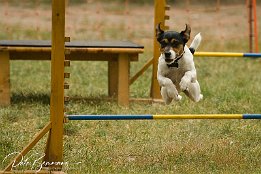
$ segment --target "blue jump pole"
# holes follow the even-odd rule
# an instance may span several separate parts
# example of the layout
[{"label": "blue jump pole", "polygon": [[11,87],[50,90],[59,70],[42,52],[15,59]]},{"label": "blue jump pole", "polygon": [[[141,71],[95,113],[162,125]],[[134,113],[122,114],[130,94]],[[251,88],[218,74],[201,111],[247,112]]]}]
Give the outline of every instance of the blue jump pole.
[{"label": "blue jump pole", "polygon": [[69,115],[66,117],[70,120],[140,120],[149,119],[153,119],[153,116],[151,115]]}]

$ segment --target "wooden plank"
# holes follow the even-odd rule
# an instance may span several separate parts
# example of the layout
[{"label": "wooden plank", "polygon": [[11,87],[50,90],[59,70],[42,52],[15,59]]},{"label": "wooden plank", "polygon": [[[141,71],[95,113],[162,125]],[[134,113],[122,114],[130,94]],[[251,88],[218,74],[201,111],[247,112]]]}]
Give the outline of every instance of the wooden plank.
[{"label": "wooden plank", "polygon": [[[139,48],[143,49],[145,47],[129,41],[90,41],[86,40],[88,41],[72,41],[65,43],[66,49],[67,47],[78,48]],[[3,47],[39,47],[37,48],[47,47],[51,48],[51,41],[49,40],[0,40],[0,50],[2,46]]]},{"label": "wooden plank", "polygon": [[140,48],[68,48],[71,52],[78,51],[84,52],[95,53],[143,53],[144,51],[144,49]]},{"label": "wooden plank", "polygon": [[[73,52],[80,52],[97,53],[134,53],[143,53],[145,49],[141,48],[97,48],[81,47],[77,48],[71,47],[66,47],[66,51],[67,49],[70,53]],[[0,47],[0,50],[8,51],[13,52],[30,52],[28,53],[35,52],[51,52],[51,47],[14,47],[8,46],[6,47]]]},{"label": "wooden plank", "polygon": [[120,53],[118,63],[119,61],[118,70],[118,95],[117,100],[118,98],[118,104],[121,106],[129,107],[129,72],[130,66],[129,61],[128,54],[121,54]]},{"label": "wooden plank", "polygon": [[[67,60],[76,61],[117,61],[119,53],[96,53],[82,52],[78,51],[76,52],[71,52],[71,54],[67,55],[66,58]],[[129,60],[132,61],[138,61],[138,53],[128,53],[130,58]]]},{"label": "wooden plank", "polygon": [[76,51],[78,52],[71,52],[71,54],[67,55],[66,58],[67,60],[76,61],[87,61],[85,60],[92,61],[116,61],[118,56],[118,53],[98,53],[100,54],[94,53],[82,52],[78,51],[80,52]]},{"label": "wooden plank", "polygon": [[51,47],[39,47],[23,46],[18,46],[20,47],[14,46],[0,46],[0,50],[3,51],[18,52],[51,52]]},{"label": "wooden plank", "polygon": [[[119,53],[109,53],[103,52],[99,53],[83,52],[80,50],[76,50],[78,51],[74,51],[67,55],[66,54],[66,58],[67,60],[78,61],[107,61],[116,60],[118,56]],[[10,53],[10,60],[51,60],[51,52],[23,52],[9,51]],[[129,53],[130,57],[130,61],[138,61],[138,53]]]},{"label": "wooden plank", "polygon": [[10,71],[10,66],[9,53],[6,51],[0,51],[0,106],[6,106],[10,105]]},{"label": "wooden plank", "polygon": [[[51,92],[50,115],[51,113],[50,119],[52,123],[52,128],[50,132],[46,148],[46,155],[44,160],[48,162],[63,162],[63,130],[64,108],[64,77],[65,45],[65,0],[53,0],[52,3],[52,43],[51,76]],[[59,165],[57,166],[50,166],[48,167],[61,168],[63,167]]]},{"label": "wooden plank", "polygon": [[5,167],[4,171],[10,171],[12,168],[13,164],[17,164],[22,158],[24,156],[30,151],[43,136],[50,130],[52,126],[51,122],[50,122],[37,134],[36,135],[22,151],[16,156],[14,160],[10,162],[6,168]]},{"label": "wooden plank", "polygon": [[15,52],[9,51],[10,53],[10,60],[37,60],[35,61],[40,60],[51,60],[51,52]]}]

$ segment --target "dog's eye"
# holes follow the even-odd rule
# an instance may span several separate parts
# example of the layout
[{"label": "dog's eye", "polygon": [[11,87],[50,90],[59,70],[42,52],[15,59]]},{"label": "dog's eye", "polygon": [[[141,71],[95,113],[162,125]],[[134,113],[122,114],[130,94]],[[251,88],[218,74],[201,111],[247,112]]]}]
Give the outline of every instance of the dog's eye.
[{"label": "dog's eye", "polygon": [[162,44],[166,44],[165,45],[169,43],[168,39],[162,39],[160,43]]},{"label": "dog's eye", "polygon": [[176,40],[177,39],[172,39],[171,42],[172,46],[177,46],[181,43]]},{"label": "dog's eye", "polygon": [[174,41],[173,43],[172,41],[172,46],[177,47],[180,43],[178,41]]},{"label": "dog's eye", "polygon": [[168,45],[165,43],[161,43],[161,47],[166,47]]},{"label": "dog's eye", "polygon": [[177,42],[177,40],[173,38],[171,41],[171,43]]},{"label": "dog's eye", "polygon": [[167,43],[166,42],[162,42],[160,43],[162,48],[166,47],[167,45]]}]

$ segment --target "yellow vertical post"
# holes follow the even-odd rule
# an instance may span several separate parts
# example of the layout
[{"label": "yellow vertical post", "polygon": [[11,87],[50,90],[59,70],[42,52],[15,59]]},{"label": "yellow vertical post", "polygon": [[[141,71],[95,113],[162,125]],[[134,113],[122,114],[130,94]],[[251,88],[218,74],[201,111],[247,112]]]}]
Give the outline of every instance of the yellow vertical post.
[{"label": "yellow vertical post", "polygon": [[[65,0],[52,0],[52,42],[51,65],[51,91],[50,114],[50,118],[52,125],[52,127],[50,131],[48,140],[46,148],[46,155],[44,160],[50,162],[63,162],[63,130],[64,108],[64,72],[65,50]],[[52,167],[60,168],[63,166],[49,166]]]},{"label": "yellow vertical post", "polygon": [[253,44],[252,46],[253,42],[253,30],[252,26],[253,28],[252,24],[253,18],[252,14],[253,12],[252,13],[253,9],[252,2],[254,1],[250,0],[248,1],[249,5],[248,3],[249,13],[249,20],[248,18],[249,26],[249,52],[252,53],[253,51]]},{"label": "yellow vertical post", "polygon": [[255,46],[255,51],[256,53],[260,52],[258,50],[258,31],[257,16],[257,11],[256,4],[256,0],[252,0],[252,5],[253,3],[252,7],[253,5],[253,16],[254,20],[253,22],[254,28],[254,32]]},{"label": "yellow vertical post", "polygon": [[153,60],[153,67],[151,89],[151,97],[154,99],[160,99],[161,97],[160,92],[160,88],[157,79],[157,72],[158,58],[160,55],[160,50],[159,45],[157,41],[156,34],[156,30],[155,32],[156,27],[160,22],[161,24],[161,28],[163,29],[167,29],[169,28],[165,26],[165,20],[168,19],[169,19],[169,17],[165,15],[165,10],[170,8],[166,5],[166,1],[164,0],[155,0],[154,5],[154,41]]}]

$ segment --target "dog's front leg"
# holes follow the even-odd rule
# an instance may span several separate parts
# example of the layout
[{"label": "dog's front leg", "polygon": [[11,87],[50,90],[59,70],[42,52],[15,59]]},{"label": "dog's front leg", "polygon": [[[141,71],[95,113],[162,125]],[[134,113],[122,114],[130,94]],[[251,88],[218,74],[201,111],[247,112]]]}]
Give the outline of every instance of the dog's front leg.
[{"label": "dog's front leg", "polygon": [[170,79],[158,74],[158,81],[161,87],[161,93],[162,97],[166,104],[169,104],[173,99],[177,101],[181,100],[182,97],[179,95],[177,90],[175,86],[171,80]]},{"label": "dog's front leg", "polygon": [[181,91],[183,91],[188,90],[190,83],[192,83],[196,81],[196,71],[187,71],[181,79],[180,86]]}]

